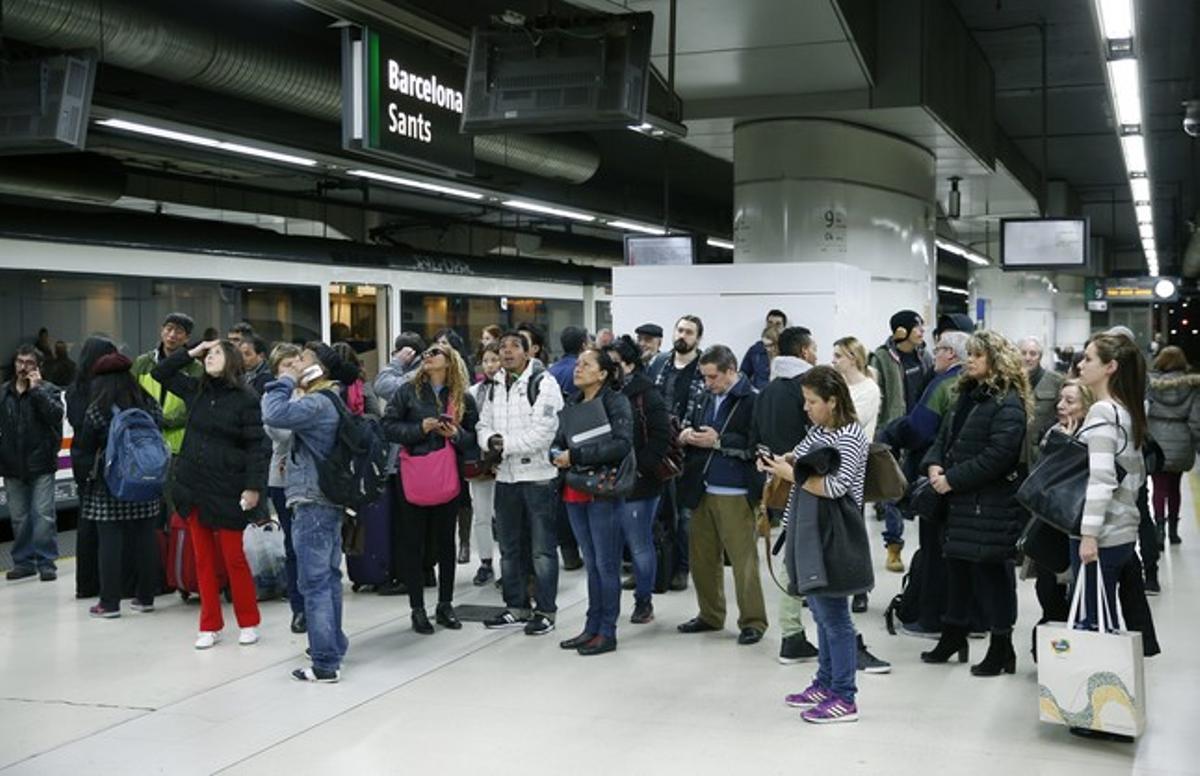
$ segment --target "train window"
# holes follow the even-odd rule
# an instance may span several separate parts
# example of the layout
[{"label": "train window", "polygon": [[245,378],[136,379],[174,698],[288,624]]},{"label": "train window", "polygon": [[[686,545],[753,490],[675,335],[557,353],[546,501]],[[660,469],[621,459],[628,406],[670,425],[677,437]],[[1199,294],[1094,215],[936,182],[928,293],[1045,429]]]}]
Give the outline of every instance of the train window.
[{"label": "train window", "polygon": [[440,329],[450,327],[460,334],[473,352],[477,345],[483,328],[493,324],[503,329],[509,329],[523,322],[533,322],[546,329],[551,352],[558,348],[557,334],[567,325],[583,325],[583,306],[582,301],[533,298],[452,295],[422,292],[403,292],[401,296],[402,329],[419,333],[426,340],[432,339]]},{"label": "train window", "polygon": [[388,300],[389,288],[385,286],[342,284],[332,284],[330,288],[330,342],[345,342],[351,346],[362,361],[367,377],[373,379],[383,365],[390,348],[379,348],[379,341],[389,341],[388,322]]}]

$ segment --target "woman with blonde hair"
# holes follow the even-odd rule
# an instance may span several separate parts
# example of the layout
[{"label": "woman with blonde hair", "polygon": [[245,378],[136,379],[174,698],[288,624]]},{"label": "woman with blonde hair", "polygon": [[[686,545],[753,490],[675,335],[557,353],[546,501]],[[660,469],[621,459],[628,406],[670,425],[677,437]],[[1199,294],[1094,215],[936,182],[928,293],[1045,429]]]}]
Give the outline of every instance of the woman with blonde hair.
[{"label": "woman with blonde hair", "polygon": [[398,489],[404,556],[401,563],[411,605],[413,629],[427,636],[435,631],[426,614],[424,600],[425,538],[431,527],[436,537],[438,596],[435,620],[449,629],[462,628],[452,605],[457,555],[455,532],[461,489],[464,453],[474,447],[478,414],[475,400],[468,391],[465,365],[456,350],[437,343],[426,350],[415,378],[401,387],[386,409],[382,424],[386,439],[401,444]]},{"label": "woman with blonde hair", "polygon": [[844,378],[849,388],[851,398],[854,404],[858,421],[869,441],[874,439],[881,402],[881,392],[874,375],[874,371],[868,364],[868,355],[866,349],[856,337],[848,336],[835,341],[832,365]]},{"label": "woman with blonde hair", "polygon": [[958,399],[923,462],[933,489],[946,500],[945,552],[948,600],[942,633],[935,648],[920,655],[926,663],[945,663],[956,654],[960,663],[968,660],[967,634],[973,608],[992,635],[985,660],[971,667],[973,676],[990,676],[1015,672],[1015,652],[1012,645],[1012,631],[1016,618],[1016,591],[1013,561],[1016,540],[1028,515],[1015,499],[1021,476],[1019,465],[1032,393],[1019,353],[1012,343],[996,332],[984,331],[974,334],[967,343],[967,361],[958,385]]}]

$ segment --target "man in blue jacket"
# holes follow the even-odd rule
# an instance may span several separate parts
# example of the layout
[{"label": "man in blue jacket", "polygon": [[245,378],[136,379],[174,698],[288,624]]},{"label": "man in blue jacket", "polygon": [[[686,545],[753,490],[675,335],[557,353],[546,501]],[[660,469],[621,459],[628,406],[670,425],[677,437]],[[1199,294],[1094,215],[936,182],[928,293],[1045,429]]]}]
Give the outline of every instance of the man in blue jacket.
[{"label": "man in blue jacket", "polygon": [[[761,391],[770,382],[771,356],[760,339],[753,344],[747,351],[741,363],[741,372],[748,378],[755,389]],[[787,315],[780,310],[772,309],[766,314],[766,328],[772,328],[777,332],[782,331],[787,325]]]}]

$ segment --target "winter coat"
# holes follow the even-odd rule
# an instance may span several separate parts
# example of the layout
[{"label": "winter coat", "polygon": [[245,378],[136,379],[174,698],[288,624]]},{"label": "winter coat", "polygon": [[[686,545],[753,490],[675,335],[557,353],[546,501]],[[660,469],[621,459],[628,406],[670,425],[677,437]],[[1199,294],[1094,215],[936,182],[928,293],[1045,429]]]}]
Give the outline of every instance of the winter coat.
[{"label": "winter coat", "polygon": [[[196,508],[201,523],[209,527],[242,531],[248,522],[266,516],[268,470],[272,450],[263,428],[259,398],[243,383],[236,386],[203,380],[187,375],[184,370],[195,360],[182,349],[154,367],[150,377],[186,403],[188,420],[182,446],[173,468],[167,496],[178,513],[184,516]],[[241,494],[245,489],[260,493],[259,506],[247,513],[243,512],[239,503]]]},{"label": "winter coat", "polygon": [[44,381],[36,388],[29,388],[22,394],[17,394],[15,379],[0,387],[0,477],[29,481],[37,477],[57,472],[59,451],[61,446],[64,410],[60,387]]},{"label": "winter coat", "polygon": [[[706,394],[703,378],[700,372],[697,358],[682,369],[676,369],[674,361],[675,355],[674,351],[666,351],[656,356],[647,370],[647,375],[659,389],[663,396],[669,412],[675,415],[682,421],[691,415],[696,405]],[[677,389],[677,381],[682,378],[688,381],[686,388],[681,388],[683,396],[681,401]]]},{"label": "winter coat", "polygon": [[915,406],[933,375],[933,360],[923,347],[915,351],[921,366],[904,371],[901,354],[890,339],[871,355],[869,363],[876,371],[881,392],[881,406],[876,428],[882,429],[894,420],[907,414]]},{"label": "winter coat", "polygon": [[[383,435],[389,442],[398,443],[412,455],[422,456],[444,448],[447,442],[446,438],[436,433],[422,431],[422,421],[427,418],[436,418],[448,411],[448,389],[435,393],[430,384],[413,381],[405,384],[399,389],[387,407],[382,422]],[[476,436],[478,413],[475,399],[468,391],[464,396],[463,414],[459,432],[452,444],[461,473],[464,460],[468,458],[478,459]],[[401,466],[399,475],[403,478],[405,468]]]},{"label": "winter coat", "polygon": [[1060,390],[1065,380],[1063,375],[1039,367],[1030,377],[1030,383],[1033,390],[1034,408],[1030,418],[1022,460],[1031,468],[1041,456],[1039,442],[1057,421],[1057,412],[1056,407]]},{"label": "winter coat", "polygon": [[[507,483],[548,481],[557,478],[558,470],[549,462],[549,451],[558,429],[558,415],[563,406],[563,398],[558,383],[532,360],[523,372],[509,385],[506,371],[501,370],[493,377],[490,398],[480,407],[476,435],[480,446],[485,448],[492,436],[500,436],[503,441],[502,457],[497,472],[497,482]],[[529,398],[529,385],[538,373],[538,389],[533,404]]]},{"label": "winter coat", "polygon": [[[77,477],[76,482],[80,494],[81,516],[86,519],[97,521],[123,521],[147,519],[161,519],[162,499],[139,502],[121,501],[112,496],[103,473],[103,463],[107,448],[110,424],[112,419],[112,407],[99,407],[94,403],[86,408],[80,426],[76,427],[72,445],[73,465],[84,473],[82,479]],[[146,397],[142,408],[149,414],[161,429],[163,421],[162,410],[153,399]]]},{"label": "winter coat", "polygon": [[[578,471],[598,466],[619,465],[634,447],[633,412],[628,399],[624,394],[605,386],[591,401],[601,401],[611,429],[610,434],[595,441],[590,441],[577,445],[570,445],[566,438],[561,420],[561,413],[553,447],[570,452],[571,470]],[[582,391],[568,399],[564,409],[584,403]]]},{"label": "winter coat", "polygon": [[777,376],[757,396],[754,403],[753,430],[750,448],[754,449],[758,444],[764,444],[774,453],[780,455],[791,452],[807,433],[812,424],[805,411],[801,381],[803,374],[812,367],[801,360],[804,369],[797,376]]},{"label": "winter coat", "polygon": [[633,491],[625,498],[632,501],[649,499],[661,496],[664,483],[658,478],[657,470],[668,449],[671,429],[669,415],[665,401],[648,376],[641,372],[634,373],[622,391],[631,406],[633,421],[633,443],[638,465],[638,476]]},{"label": "winter coat", "polygon": [[946,496],[947,514],[944,553],[946,557],[981,562],[1005,561],[1013,557],[1016,540],[1029,515],[1014,499],[1021,480],[1019,462],[1027,425],[1026,409],[1017,392],[994,397],[984,386],[959,383],[962,393],[945,421],[937,438],[922,462],[922,472],[934,465],[941,466],[952,489]]},{"label": "winter coat", "polygon": [[1192,375],[1179,372],[1151,373],[1148,396],[1149,406],[1147,416],[1149,433],[1163,449],[1165,460],[1164,472],[1188,472],[1193,466],[1197,448],[1200,444],[1200,399],[1197,394],[1200,387],[1200,375]]},{"label": "winter coat", "polygon": [[[281,431],[291,432],[288,453],[285,460],[283,484],[286,503],[290,507],[303,502],[332,506],[320,489],[317,460],[326,458],[334,448],[340,423],[340,414],[333,398],[319,391],[297,394],[295,381],[289,375],[282,375],[279,379],[267,384],[261,403],[262,421],[272,429],[273,437]],[[336,394],[336,383],[331,383],[331,391]]]},{"label": "winter coat", "polygon": [[272,375],[267,361],[263,360],[255,367],[244,373],[243,378],[246,385],[254,390],[259,397],[264,393],[266,384],[274,380],[274,376]]},{"label": "winter coat", "polygon": [[740,371],[748,378],[755,389],[761,391],[766,387],[771,378],[771,358],[762,342],[758,341],[749,347],[741,362]]},{"label": "winter coat", "polygon": [[690,416],[684,420],[684,426],[697,429],[708,424],[720,433],[720,449],[702,448],[690,445],[685,448],[684,472],[678,486],[680,505],[691,510],[698,505],[706,490],[706,483],[746,489],[749,502],[756,504],[761,497],[762,481],[754,467],[754,449],[751,444],[754,411],[757,395],[747,379],[742,375],[723,400],[715,421],[710,421],[709,416],[716,397],[707,390],[699,399]]}]

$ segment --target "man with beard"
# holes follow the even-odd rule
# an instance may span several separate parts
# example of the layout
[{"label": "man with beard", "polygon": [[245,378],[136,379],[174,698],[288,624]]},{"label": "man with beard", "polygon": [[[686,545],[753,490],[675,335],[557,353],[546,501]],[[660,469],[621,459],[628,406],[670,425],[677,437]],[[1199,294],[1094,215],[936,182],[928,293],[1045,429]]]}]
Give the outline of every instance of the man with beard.
[{"label": "man with beard", "polygon": [[[684,315],[675,324],[672,350],[658,355],[649,367],[649,376],[661,392],[671,413],[678,419],[690,417],[697,403],[705,394],[704,380],[698,368],[703,326],[701,319],[694,315]],[[688,552],[688,527],[692,511],[678,507],[673,487],[668,487],[664,495],[662,510],[664,515],[674,515],[675,553],[675,564],[669,589],[678,591],[686,589],[689,569]]]}]

